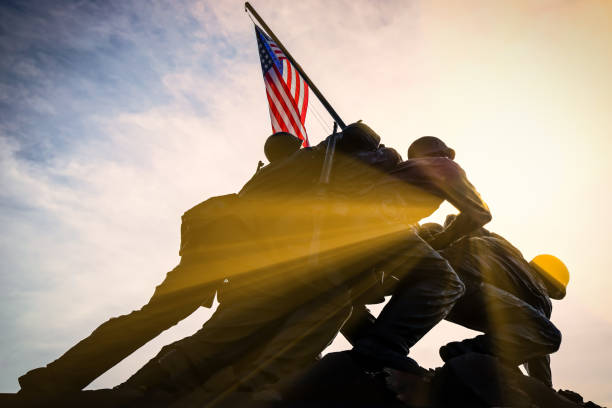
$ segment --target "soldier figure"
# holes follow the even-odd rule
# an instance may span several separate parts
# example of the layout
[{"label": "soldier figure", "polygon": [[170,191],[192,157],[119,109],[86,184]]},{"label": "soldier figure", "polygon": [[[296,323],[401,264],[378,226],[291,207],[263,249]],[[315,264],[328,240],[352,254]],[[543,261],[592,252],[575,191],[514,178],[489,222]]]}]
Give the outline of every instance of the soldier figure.
[{"label": "soldier figure", "polygon": [[[242,379],[258,372],[273,381],[274,373],[287,367],[295,369],[298,362],[312,361],[334,337],[347,317],[352,303],[370,292],[376,284],[374,269],[392,270],[402,283],[368,338],[362,339],[354,351],[357,360],[367,369],[391,365],[401,369],[412,365],[405,356],[409,348],[446,315],[463,292],[463,285],[448,263],[428,244],[416,234],[414,226],[420,219],[431,215],[446,198],[462,211],[456,222],[430,240],[435,245],[444,245],[490,221],[490,212],[459,166],[452,161],[453,151],[436,138],[424,138],[414,143],[409,161],[396,165],[399,157],[387,148],[377,148],[378,136],[364,124],[356,124],[345,131],[334,166],[332,181],[326,192],[326,209],[320,241],[316,269],[310,265],[310,248],[303,243],[312,233],[311,210],[304,211],[308,217],[299,217],[302,208],[312,208],[313,193],[299,195],[295,180],[308,187],[307,172],[299,172],[318,160],[316,148],[300,150],[289,158],[287,163],[262,169],[241,191],[241,199],[255,199],[251,206],[257,209],[257,220],[272,237],[282,236],[282,232],[275,228],[289,229],[299,239],[262,240],[260,247],[270,265],[249,275],[230,277],[228,297],[224,294],[218,311],[195,335],[169,345],[121,387],[153,392],[160,389],[167,389],[177,397],[190,392],[220,369],[231,365],[242,371]],[[288,207],[296,206],[297,216],[279,214],[278,200]],[[365,140],[374,140],[373,148],[354,147]],[[297,168],[292,165],[300,162],[305,164]],[[286,178],[292,183],[285,188]]]},{"label": "soldier figure", "polygon": [[[311,361],[333,338],[349,315],[352,303],[376,287],[375,269],[390,271],[401,281],[396,292],[367,337],[360,340],[354,351],[357,359],[365,368],[392,366],[405,369],[408,349],[446,315],[464,291],[464,286],[450,266],[434,249],[442,247],[490,221],[489,210],[454,160],[454,151],[437,138],[427,137],[417,140],[409,151],[409,160],[398,165],[401,159],[395,151],[378,145],[380,138],[366,125],[358,123],[346,128],[339,143],[332,181],[326,192],[322,226],[316,249],[310,244],[313,234],[313,213],[320,205],[317,186],[326,144],[291,152],[296,146],[290,143],[249,181],[237,196],[204,202],[185,214],[182,232],[181,265],[199,272],[197,282],[205,282],[207,290],[189,284],[190,279],[180,279],[180,290],[170,292],[178,297],[186,290],[211,299],[219,283],[226,277],[229,281],[219,293],[220,306],[203,328],[194,335],[166,347],[119,389],[144,390],[146,399],[161,390],[171,394],[172,398],[189,393],[222,368],[232,365],[246,373],[271,374],[277,368],[294,367],[296,362]],[[174,317],[162,323],[153,322],[155,329],[128,341],[123,340],[126,331],[98,330],[45,370],[60,366],[60,362],[68,361],[75,373],[85,373],[63,390],[78,390],[166,327],[177,322]],[[462,211],[456,220],[427,243],[416,234],[414,227],[418,221],[434,212],[445,199]],[[53,384],[51,377],[35,372],[22,379],[22,388],[41,389],[40,384]],[[111,333],[111,345],[120,344],[121,353],[114,347],[100,348],[100,332]],[[134,319],[128,315],[105,323],[104,329]],[[220,208],[212,218],[207,211],[209,204]],[[175,316],[174,305],[166,303],[166,311]],[[215,235],[206,234],[213,225]]]},{"label": "soldier figure", "polygon": [[562,299],[565,295],[565,287],[569,279],[569,272],[563,263],[552,255],[539,255],[529,262],[524,259],[520,251],[501,236],[482,228],[439,252],[455,269],[466,286],[466,294],[456,304],[447,319],[463,326],[486,333],[473,338],[447,344],[440,349],[441,358],[445,361],[467,352],[474,351],[496,356],[505,363],[514,367],[524,363],[529,375],[552,387],[549,353],[557,352],[561,342],[561,333],[550,320],[552,307],[550,299]]},{"label": "soldier figure", "polygon": [[[488,231],[483,227],[456,241],[439,252],[450,264],[466,286],[465,294],[456,303],[445,319],[471,329],[485,333],[474,338],[448,344],[440,348],[440,355],[445,362],[468,352],[476,352],[494,355],[508,365],[515,366],[524,363],[530,376],[538,379],[548,386],[552,386],[549,355],[558,349],[561,341],[561,334],[550,320],[552,306],[549,298],[562,299],[565,295],[565,287],[569,278],[569,273],[561,261],[550,255],[539,255],[528,263],[519,251],[500,235]],[[342,330],[343,334],[354,344],[370,330],[376,320],[363,304],[356,310]],[[419,228],[419,235],[427,239],[443,230],[441,224],[429,223]],[[395,282],[391,277],[385,290],[387,295],[393,293]],[[454,220],[455,216],[447,216],[446,225]]]},{"label": "soldier figure", "polygon": [[[449,148],[438,138],[426,136],[415,141],[409,148],[408,159],[390,172],[386,179],[379,182],[372,193],[385,198],[385,208],[390,211],[392,217],[401,216],[405,224],[416,226],[419,220],[432,214],[445,199],[461,211],[459,216],[442,231],[424,240],[412,229],[393,245],[374,251],[371,256],[378,262],[371,266],[385,274],[394,276],[398,281],[392,297],[376,320],[372,321],[366,333],[354,342],[353,357],[370,371],[387,367],[419,371],[417,364],[406,357],[411,347],[434,326],[447,315],[464,291],[463,284],[449,264],[435,250],[443,247],[487,223],[491,218],[489,209],[466,177],[465,173],[458,164],[454,162],[455,152]],[[398,219],[391,219],[392,224],[398,224]]]},{"label": "soldier figure", "polygon": [[[20,377],[21,394],[44,396],[60,395],[79,391],[147,342],[185,318],[201,306],[211,308],[217,289],[223,280],[232,273],[232,264],[240,261],[239,251],[249,250],[248,231],[234,215],[239,211],[237,193],[208,199],[186,212],[182,217],[180,263],[172,271],[168,272],[165,279],[156,289],[148,303],[140,309],[125,315],[113,318],[101,325],[86,338],[74,346],[58,359],[44,367],[35,369]],[[269,137],[264,147],[264,151],[269,161],[275,163],[287,157],[300,148],[301,141],[291,134],[279,132]]]}]

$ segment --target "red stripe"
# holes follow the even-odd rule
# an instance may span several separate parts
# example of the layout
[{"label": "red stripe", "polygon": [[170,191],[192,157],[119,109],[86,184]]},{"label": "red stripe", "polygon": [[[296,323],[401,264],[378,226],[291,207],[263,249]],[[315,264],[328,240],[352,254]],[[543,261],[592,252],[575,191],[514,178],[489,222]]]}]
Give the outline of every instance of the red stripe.
[{"label": "red stripe", "polygon": [[307,110],[308,102],[309,88],[307,83],[304,83],[304,94],[300,118],[302,122],[303,123],[304,123]]},{"label": "red stripe", "polygon": [[271,107],[270,110],[270,116],[272,128],[273,133],[275,133],[281,131],[282,131],[282,129],[278,123],[278,122],[274,116],[274,114],[271,110]]},{"label": "red stripe", "polygon": [[280,128],[280,130],[275,130],[273,124],[272,127],[274,132],[279,131],[283,131],[288,132],[288,129],[282,118],[275,105],[271,97],[268,92],[267,90],[266,93],[268,99],[270,110],[270,114],[273,115],[276,120],[276,121]]},{"label": "red stripe", "polygon": [[[308,86],[301,77],[299,73],[292,66],[288,60],[287,62],[288,71],[287,76],[287,87],[290,93],[293,76],[293,73],[295,73],[295,79],[296,83],[295,88],[295,93],[293,98],[296,107],[296,111],[299,115],[301,124],[304,125],[306,113],[307,113],[308,95]],[[304,91],[303,89],[304,97],[301,105],[299,107],[300,87],[303,83]],[[305,135],[304,142],[304,146],[308,148],[309,144],[307,135]]]},{"label": "red stripe", "polygon": [[[304,139],[301,136],[301,131],[291,113],[288,109],[286,103],[283,101],[282,96],[272,80],[270,72],[268,72],[265,78],[267,82],[266,82],[273,95],[269,95],[270,99],[269,101],[274,110],[280,115],[281,120],[280,124],[282,124],[283,130],[288,132],[294,134],[301,139]],[[288,122],[283,119],[282,112],[287,118]],[[278,101],[279,109],[274,102],[274,100]],[[284,86],[284,82],[281,79],[280,81]]]},{"label": "red stripe", "polygon": [[[273,66],[272,69],[274,69],[278,78],[280,78],[279,82],[283,88],[282,90],[277,89],[274,81],[270,80],[269,84],[276,96],[283,109],[286,113],[288,118],[296,132],[296,136],[302,140],[306,140],[305,136],[301,133],[301,123],[298,125],[293,117],[292,111],[289,109],[293,108],[293,111],[299,119],[299,110],[298,110],[294,100],[291,97],[290,89],[288,90],[276,66]],[[281,94],[281,91],[286,95],[292,105],[291,107],[287,106],[285,101]]]},{"label": "red stripe", "polygon": [[[304,125],[308,104],[308,95],[309,91],[308,86],[300,75],[291,64],[275,42],[266,37],[266,40],[275,56],[282,64],[284,60],[287,60],[287,67],[286,80],[284,80],[277,65],[273,65],[274,72],[278,80],[279,88],[272,78],[269,71],[263,76],[266,83],[266,95],[268,99],[273,131],[277,131],[274,125],[274,119],[282,131],[293,133],[302,140],[305,147],[309,146],[308,136]],[[295,83],[295,91],[292,97],[291,85]],[[304,96],[301,104],[299,103],[300,93]],[[285,115],[289,123],[286,124],[281,113]],[[293,126],[294,132],[288,129]],[[300,90],[301,85],[304,89]],[[295,79],[292,78],[295,73]]]},{"label": "red stripe", "polygon": [[287,85],[289,89],[291,89],[292,77],[292,67],[289,61],[287,61],[287,69],[288,67],[287,74]]},{"label": "red stripe", "polygon": [[[274,69],[276,78],[277,78],[280,85],[282,89],[278,89],[270,73],[268,74],[270,75],[269,82],[272,88],[278,94],[276,94],[283,106],[283,109],[291,119],[292,124],[298,125],[294,117],[299,118],[299,110],[296,101],[292,98],[291,91],[287,86],[286,82],[284,81],[280,72],[276,66],[273,66],[272,69]],[[283,97],[283,94],[289,102],[289,106],[287,106],[287,103]],[[292,111],[295,115],[291,115]]]}]

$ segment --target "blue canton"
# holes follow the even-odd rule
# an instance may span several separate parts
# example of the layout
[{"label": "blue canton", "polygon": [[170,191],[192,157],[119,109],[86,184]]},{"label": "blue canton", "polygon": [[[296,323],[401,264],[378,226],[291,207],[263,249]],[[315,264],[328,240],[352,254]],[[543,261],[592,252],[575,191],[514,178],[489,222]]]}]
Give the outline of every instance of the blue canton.
[{"label": "blue canton", "polygon": [[263,73],[264,75],[272,66],[272,64],[275,64],[282,76],[283,70],[283,66],[282,62],[278,59],[270,47],[267,41],[272,41],[265,34],[256,27],[256,31],[258,44],[259,55]]}]

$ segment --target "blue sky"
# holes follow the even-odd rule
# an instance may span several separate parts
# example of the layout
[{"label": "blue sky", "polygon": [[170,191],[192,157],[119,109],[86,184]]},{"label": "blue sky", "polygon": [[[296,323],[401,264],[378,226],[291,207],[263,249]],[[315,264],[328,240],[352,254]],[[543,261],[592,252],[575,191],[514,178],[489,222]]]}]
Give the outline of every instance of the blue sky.
[{"label": "blue sky", "polygon": [[[107,116],[124,110],[135,111],[145,109],[169,96],[158,87],[150,85],[159,83],[162,74],[174,65],[184,63],[176,53],[170,52],[166,45],[189,37],[196,24],[188,19],[177,28],[173,13],[165,15],[158,12],[167,21],[160,21],[162,27],[172,24],[172,31],[151,25],[151,15],[142,15],[143,10],[127,7],[124,2],[56,2],[41,4],[26,2],[7,2],[3,4],[3,47],[2,81],[4,98],[2,108],[5,135],[20,141],[20,157],[34,161],[48,160],[70,147],[75,141],[97,136],[87,127],[87,121],[94,115]],[[147,88],[147,98],[142,97]]]},{"label": "blue sky", "polygon": [[[19,2],[3,1],[0,8],[0,223],[4,233],[0,238],[0,392],[17,391],[17,376],[55,359],[106,319],[141,307],[168,270],[178,262],[180,214],[210,196],[236,191],[255,171],[270,124],[253,29],[241,2],[176,1],[122,2],[67,1]],[[612,403],[609,343],[612,339],[609,295],[611,262],[605,255],[610,247],[612,191],[608,187],[612,92],[607,6],[603,3],[552,0],[498,3],[470,0],[458,7],[447,1],[377,2],[253,2],[347,123],[363,118],[383,136],[383,141],[404,153],[411,140],[426,133],[441,136],[457,151],[457,158],[494,212],[491,228],[507,237],[529,256],[551,251],[566,261],[573,275],[566,300],[554,304],[553,320],[565,333],[562,348],[553,358],[554,381],[563,388],[573,388],[599,403]],[[129,376],[164,344],[194,332],[211,312],[202,309],[97,380],[92,387],[111,387]],[[437,347],[468,332],[444,323],[418,345],[413,355],[425,366],[438,366]],[[309,113],[307,128],[314,143],[323,138],[326,130]],[[453,209],[445,205],[437,218]]]},{"label": "blue sky", "polygon": [[[118,143],[114,137],[121,137],[130,131],[119,130],[114,135],[108,129],[121,126],[118,119],[123,115],[138,114],[160,106],[187,110],[196,116],[207,117],[208,100],[188,92],[174,91],[163,85],[164,77],[179,70],[195,77],[208,78],[238,57],[236,49],[223,35],[201,25],[191,11],[189,3],[174,3],[155,2],[140,6],[136,3],[114,2],[55,1],[42,4],[31,2],[4,2],[0,8],[2,19],[0,82],[2,98],[0,106],[2,161],[2,187],[0,205],[3,228],[7,233],[2,239],[2,317],[3,347],[2,360],[4,367],[11,367],[1,379],[4,390],[14,389],[16,372],[32,365],[31,357],[47,359],[52,356],[32,346],[42,340],[33,333],[45,331],[36,312],[45,302],[39,295],[63,286],[68,278],[80,273],[77,256],[97,246],[82,241],[102,240],[101,236],[91,237],[84,225],[65,221],[76,211],[91,212],[79,203],[79,191],[89,198],[104,195],[105,186],[92,180],[101,168],[143,172],[150,170],[151,158],[146,153],[156,138],[145,135],[130,147]],[[75,294],[80,303],[55,305],[57,314],[66,313],[68,309],[89,309],[85,299]],[[71,253],[72,260],[54,261],[63,251]],[[117,174],[110,186],[117,186],[121,175]]]}]

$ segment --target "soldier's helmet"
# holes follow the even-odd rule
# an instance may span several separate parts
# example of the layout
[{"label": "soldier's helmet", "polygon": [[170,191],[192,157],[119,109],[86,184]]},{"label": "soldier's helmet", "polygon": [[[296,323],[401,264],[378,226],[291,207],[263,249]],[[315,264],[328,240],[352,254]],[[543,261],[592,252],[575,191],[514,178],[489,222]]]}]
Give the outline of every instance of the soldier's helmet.
[{"label": "soldier's helmet", "polygon": [[455,151],[447,146],[443,141],[436,137],[432,136],[423,136],[412,143],[408,150],[408,159],[427,157],[446,157],[452,160],[455,156]]},{"label": "soldier's helmet", "polygon": [[301,148],[302,142],[298,137],[286,132],[277,132],[268,137],[264,146],[264,153],[269,162],[274,162],[278,160],[289,156]]},{"label": "soldier's helmet", "polygon": [[351,153],[361,151],[370,151],[374,150],[379,146],[381,138],[374,130],[364,123],[359,121],[346,126],[342,131],[343,135],[336,146],[338,150],[347,153]]},{"label": "soldier's helmet", "polygon": [[556,299],[562,299],[566,293],[566,288],[569,282],[569,270],[563,262],[555,256],[547,254],[542,254],[533,258],[528,264],[542,277],[551,298]]}]

